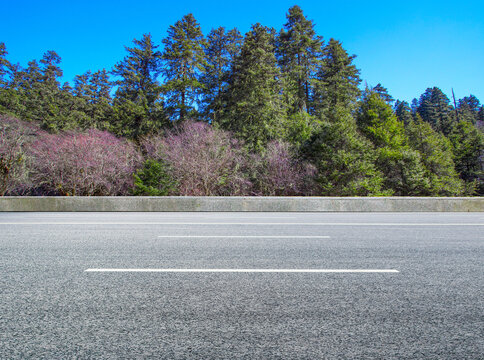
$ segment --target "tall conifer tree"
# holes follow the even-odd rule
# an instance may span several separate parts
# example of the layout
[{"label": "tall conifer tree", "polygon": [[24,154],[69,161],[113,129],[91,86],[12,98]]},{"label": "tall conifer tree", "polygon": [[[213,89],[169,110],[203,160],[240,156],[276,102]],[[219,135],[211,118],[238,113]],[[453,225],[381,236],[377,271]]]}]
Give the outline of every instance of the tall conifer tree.
[{"label": "tall conifer tree", "polygon": [[0,42],[0,87],[5,87],[5,86],[7,82],[6,76],[8,72],[10,65],[10,64],[6,57],[8,53],[5,44],[2,42]]},{"label": "tall conifer tree", "polygon": [[453,145],[456,170],[460,173],[460,177],[467,183],[468,192],[476,191],[480,195],[484,195],[484,177],[483,166],[481,158],[484,152],[484,134],[474,126],[471,122],[466,121],[462,121],[455,124],[449,136],[449,138]]},{"label": "tall conifer tree", "polygon": [[425,121],[431,124],[433,128],[447,136],[451,132],[455,118],[454,112],[449,100],[445,94],[437,87],[436,87],[426,89],[425,93],[421,95],[418,102],[418,106],[416,110],[422,118]]},{"label": "tall conifer tree", "polygon": [[199,24],[192,14],[188,14],[174,24],[169,27],[168,36],[163,40],[164,50],[162,55],[163,63],[162,71],[166,81],[163,87],[166,98],[166,107],[171,120],[175,120],[182,121],[188,118],[195,118],[199,116],[195,105],[200,102],[200,96],[202,89],[202,85],[200,79],[206,65],[204,50],[205,41]]},{"label": "tall conifer tree", "polygon": [[386,102],[390,105],[395,101],[391,95],[389,94],[388,89],[384,87],[381,83],[378,83],[377,85],[372,88],[372,91],[376,93]]},{"label": "tall conifer tree", "polygon": [[240,33],[237,29],[233,29],[227,32],[224,27],[220,27],[211,31],[208,35],[204,50],[206,58],[205,68],[201,80],[203,87],[202,104],[203,118],[215,124],[219,118],[224,107],[224,99],[223,95],[227,91],[229,79],[235,57],[239,55],[242,42],[242,37]]},{"label": "tall conifer tree", "polygon": [[452,145],[448,139],[442,134],[434,130],[429,123],[423,121],[417,113],[416,119],[408,124],[405,130],[408,137],[410,147],[419,152],[427,174],[426,175],[430,182],[429,195],[448,196],[455,196],[462,195],[464,188],[463,180],[460,180],[453,161]]},{"label": "tall conifer tree", "polygon": [[22,104],[16,109],[16,113],[23,119],[42,123],[43,127],[52,131],[58,131],[64,129],[73,128],[77,125],[72,123],[70,118],[69,109],[64,108],[64,102],[66,93],[61,93],[62,90],[59,81],[63,74],[62,70],[60,67],[61,59],[59,55],[53,51],[48,51],[43,56],[39,63],[35,60],[29,62],[27,69],[19,69],[14,76],[14,85],[21,99]]},{"label": "tall conifer tree", "polygon": [[479,123],[478,124],[481,128],[481,130],[484,125],[484,105],[481,105],[481,106],[478,112],[477,119]]},{"label": "tall conifer tree", "polygon": [[[111,129],[112,125],[111,121],[112,117],[112,103],[111,90],[113,86],[112,82],[110,81],[108,72],[104,69],[101,69],[92,74],[89,80],[89,84],[92,90],[92,95],[91,102],[93,106],[92,115],[97,127],[103,129]],[[154,107],[157,113],[158,120],[160,117],[164,120],[164,116],[161,112],[161,105],[156,104]]]},{"label": "tall conifer tree", "polygon": [[474,124],[479,120],[479,112],[481,107],[480,102],[474,95],[471,95],[459,100],[457,108],[459,116],[459,120],[463,120],[468,121]]},{"label": "tall conifer tree", "polygon": [[144,34],[141,40],[133,39],[134,47],[125,47],[127,55],[121,62],[117,63],[111,73],[118,78],[115,83],[118,87],[116,91],[114,103],[114,115],[116,122],[112,128],[116,133],[130,137],[136,137],[160,128],[165,124],[160,95],[161,89],[157,81],[157,77],[159,69],[160,52],[156,50],[158,46],[154,45],[151,34]]},{"label": "tall conifer tree", "polygon": [[319,185],[323,196],[375,196],[392,195],[392,190],[383,190],[384,175],[375,165],[377,155],[370,141],[359,133],[356,123],[349,110],[343,107],[334,108],[334,116],[332,121],[323,120],[314,132],[308,141],[303,144],[301,153],[315,165],[318,172],[316,179]]},{"label": "tall conifer tree", "polygon": [[61,58],[55,51],[47,51],[40,61],[40,78],[34,79],[33,88],[36,97],[35,101],[36,105],[33,109],[34,117],[41,121],[44,127],[52,131],[56,131],[70,127],[66,123],[65,119],[58,117],[60,109],[58,101],[60,98],[60,80],[64,72],[60,69]]},{"label": "tall conifer tree", "polygon": [[0,113],[4,113],[12,111],[12,98],[14,97],[14,93],[9,88],[10,79],[7,78],[12,69],[12,66],[8,60],[7,57],[8,52],[4,43],[0,42]]},{"label": "tall conifer tree", "polygon": [[85,113],[87,119],[88,127],[94,127],[102,129],[111,130],[112,126],[110,122],[112,115],[112,101],[110,93],[112,86],[107,71],[104,69],[93,73],[89,71],[82,75],[77,75],[74,80],[74,84],[73,93],[77,100],[76,105],[79,111],[81,111]]},{"label": "tall conifer tree", "polygon": [[412,113],[412,111],[409,105],[406,101],[403,101],[397,100],[393,108],[397,117],[398,120],[404,123],[404,125],[407,125],[412,122],[413,118]]},{"label": "tall conifer tree", "polygon": [[307,112],[312,94],[313,78],[321,55],[322,45],[322,38],[316,35],[314,27],[313,21],[306,18],[301,8],[297,5],[290,8],[288,14],[286,15],[287,21],[280,33],[278,39],[277,56],[278,54],[279,64],[284,75],[285,84],[284,85],[285,101],[289,102],[289,110],[291,113],[300,112]]},{"label": "tall conifer tree", "polygon": [[357,120],[358,125],[361,130],[374,145],[377,152],[377,157],[376,164],[379,170],[385,174],[384,188],[393,191],[395,195],[401,196],[422,195],[427,195],[430,187],[430,183],[426,175],[419,153],[408,146],[408,140],[404,131],[403,123],[398,120],[390,106],[377,94],[367,89],[363,98],[360,104]]},{"label": "tall conifer tree", "polygon": [[227,105],[220,123],[222,127],[234,132],[238,136],[244,139],[249,147],[254,150],[262,150],[268,141],[281,136],[285,113],[281,93],[280,72],[277,66],[274,50],[275,31],[259,24],[255,24],[245,37],[240,56],[236,59],[227,94]]},{"label": "tall conifer tree", "polygon": [[350,108],[354,107],[360,92],[358,87],[361,82],[359,75],[359,71],[353,63],[355,55],[350,55],[345,51],[340,42],[334,39],[330,39],[329,43],[324,47],[323,54],[323,58],[318,69],[314,98],[312,105],[312,113],[325,117],[329,119],[334,118],[335,111],[339,106]]}]

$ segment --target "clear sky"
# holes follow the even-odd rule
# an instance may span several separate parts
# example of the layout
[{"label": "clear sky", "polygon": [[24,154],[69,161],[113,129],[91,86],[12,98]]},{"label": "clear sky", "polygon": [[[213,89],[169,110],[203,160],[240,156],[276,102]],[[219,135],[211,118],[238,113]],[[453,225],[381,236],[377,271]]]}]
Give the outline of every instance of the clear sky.
[{"label": "clear sky", "polygon": [[357,55],[356,64],[361,71],[362,80],[373,86],[381,82],[395,98],[409,101],[423,93],[427,87],[437,86],[450,96],[452,86],[458,99],[473,93],[484,104],[484,1],[413,1],[298,1],[274,0],[217,1],[213,0],[103,1],[69,1],[17,1],[0,0],[2,12],[0,24],[0,41],[6,44],[10,61],[26,66],[28,61],[41,58],[45,51],[54,49],[61,57],[65,81],[72,81],[73,77],[88,70],[109,69],[124,56],[124,45],[130,46],[133,39],[141,37],[143,33],[151,33],[158,45],[166,34],[167,28],[190,11],[200,23],[205,34],[217,26],[236,27],[243,33],[247,32],[252,24],[257,22],[280,29],[285,22],[288,8],[296,4],[301,6],[306,15],[315,22],[317,32],[327,40],[332,37],[342,41],[347,52]]}]

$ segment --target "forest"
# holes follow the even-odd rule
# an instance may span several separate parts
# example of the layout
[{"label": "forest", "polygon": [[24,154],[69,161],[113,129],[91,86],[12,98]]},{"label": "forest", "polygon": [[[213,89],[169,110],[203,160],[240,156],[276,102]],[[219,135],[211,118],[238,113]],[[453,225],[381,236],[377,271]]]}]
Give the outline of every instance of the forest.
[{"label": "forest", "polygon": [[125,47],[125,56],[110,69],[97,69],[76,76],[73,82],[62,84],[61,57],[54,51],[47,51],[40,60],[31,60],[25,68],[9,59],[7,45],[0,42],[0,195],[35,195],[88,196],[114,195],[301,196],[482,196],[484,192],[483,158],[484,148],[484,107],[474,95],[450,100],[439,87],[430,87],[410,103],[393,98],[382,84],[364,86],[354,62],[356,56],[347,52],[340,41],[332,38],[326,39],[316,33],[314,24],[297,5],[288,10],[283,28],[278,30],[256,23],[244,36],[236,29],[217,28],[204,35],[199,24],[191,13],[169,27],[161,44],[154,43],[151,34],[145,34]]}]

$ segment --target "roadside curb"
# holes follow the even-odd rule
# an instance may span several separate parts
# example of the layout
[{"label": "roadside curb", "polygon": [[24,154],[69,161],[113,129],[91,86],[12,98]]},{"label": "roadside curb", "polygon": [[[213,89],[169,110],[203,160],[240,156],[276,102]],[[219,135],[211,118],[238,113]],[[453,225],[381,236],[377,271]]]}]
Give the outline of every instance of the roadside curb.
[{"label": "roadside curb", "polygon": [[362,212],[484,212],[484,197],[174,197],[29,197],[15,197],[0,197],[0,212],[218,212]]}]

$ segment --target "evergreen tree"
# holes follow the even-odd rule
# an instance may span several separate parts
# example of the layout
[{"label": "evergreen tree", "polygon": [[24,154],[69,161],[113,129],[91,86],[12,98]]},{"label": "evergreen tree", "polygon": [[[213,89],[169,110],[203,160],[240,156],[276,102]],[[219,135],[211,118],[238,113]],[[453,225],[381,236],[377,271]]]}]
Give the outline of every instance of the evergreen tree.
[{"label": "evergreen tree", "polygon": [[17,63],[16,65],[8,64],[9,75],[3,86],[0,89],[0,112],[23,118],[26,111],[25,101],[24,80],[25,71]]},{"label": "evergreen tree", "polygon": [[165,121],[160,97],[161,89],[156,79],[158,74],[159,61],[161,54],[156,50],[158,46],[153,44],[151,34],[144,34],[141,40],[133,39],[134,47],[130,48],[125,48],[128,54],[123,60],[115,65],[112,74],[118,77],[114,84],[118,86],[116,92],[114,102],[114,116],[117,122],[113,125],[113,129],[116,133],[131,137],[137,137],[160,128],[165,124]]},{"label": "evergreen tree", "polygon": [[361,101],[357,119],[359,127],[365,135],[377,147],[389,146],[393,148],[400,148],[406,145],[406,141],[403,123],[398,120],[391,108],[378,94],[367,88]]},{"label": "evergreen tree", "polygon": [[84,74],[80,75],[76,75],[74,79],[74,88],[72,89],[72,93],[74,96],[74,101],[76,110],[80,112],[85,114],[85,118],[82,125],[88,128],[92,126],[92,117],[89,116],[91,112],[92,108],[90,102],[92,95],[92,89],[89,84],[89,80],[92,74],[90,70]]},{"label": "evergreen tree", "polygon": [[47,116],[41,94],[42,92],[42,74],[40,66],[36,60],[33,60],[28,63],[28,67],[19,74],[21,80],[19,80],[21,96],[25,101],[25,106],[20,113],[20,116],[24,119],[30,121],[37,121],[41,122]]},{"label": "evergreen tree", "polygon": [[149,158],[144,164],[143,168],[137,171],[134,175],[134,182],[133,195],[142,196],[166,196],[174,193],[177,185],[171,174],[169,165],[162,160],[158,161]]},{"label": "evergreen tree", "polygon": [[383,190],[384,175],[375,166],[376,154],[371,143],[358,133],[356,124],[348,109],[340,106],[333,112],[334,118],[330,121],[322,121],[309,140],[302,147],[302,152],[305,158],[311,161],[316,167],[318,172],[317,181],[321,189],[321,196],[366,196],[391,195],[393,191]]},{"label": "evergreen tree", "polygon": [[409,105],[406,101],[402,101],[398,100],[395,103],[394,108],[393,108],[397,117],[397,119],[405,125],[407,125],[411,123],[413,119],[412,112],[412,111]]},{"label": "evergreen tree", "polygon": [[484,124],[481,124],[483,123],[484,123],[484,105],[482,105],[479,110],[477,117],[478,121],[481,122],[480,126],[481,125],[482,127]]},{"label": "evergreen tree", "polygon": [[237,136],[245,140],[249,148],[260,151],[269,140],[281,137],[285,112],[281,95],[280,72],[277,66],[274,51],[274,30],[256,23],[246,35],[240,56],[236,59],[227,94],[227,106],[219,124],[224,128],[231,131]]},{"label": "evergreen tree", "polygon": [[42,79],[44,83],[48,86],[53,89],[59,89],[59,79],[62,77],[63,73],[62,69],[60,68],[61,58],[56,52],[52,51],[48,51],[43,57],[40,61],[42,70]]},{"label": "evergreen tree", "polygon": [[385,174],[384,188],[393,191],[395,195],[401,196],[418,195],[428,195],[430,184],[421,161],[420,155],[417,151],[410,149],[404,130],[403,123],[398,120],[389,105],[377,94],[367,89],[360,106],[357,119],[359,128],[376,147],[377,155],[376,165],[378,169]]},{"label": "evergreen tree", "polygon": [[237,29],[233,29],[228,32],[222,27],[213,30],[208,34],[206,43],[204,48],[206,59],[205,67],[200,81],[203,86],[202,101],[202,110],[204,118],[212,123],[216,123],[220,116],[225,104],[223,95],[227,91],[231,69],[235,58],[240,53],[240,49],[242,42],[242,37],[240,33]]},{"label": "evergreen tree", "polygon": [[413,114],[414,116],[417,112],[418,106],[418,101],[415,97],[414,99],[412,99],[410,107],[411,107],[412,116]]},{"label": "evergreen tree", "polygon": [[0,42],[0,113],[13,113],[13,109],[12,102],[14,99],[14,94],[9,85],[10,81],[9,76],[12,70],[12,66],[8,60],[7,57],[8,52],[7,52],[5,44]]},{"label": "evergreen tree", "polygon": [[305,142],[309,139],[315,130],[320,125],[318,119],[314,116],[311,115],[306,112],[299,112],[289,115],[284,118],[283,129],[281,136],[285,141],[298,148]]},{"label": "evergreen tree", "polygon": [[[108,130],[112,128],[111,120],[112,118],[112,99],[111,94],[112,84],[109,78],[108,72],[104,69],[97,71],[90,76],[89,83],[92,94],[90,101],[93,107],[90,115],[98,128]],[[155,103],[154,108],[158,118],[160,117],[164,120],[164,117],[160,109],[161,105]]]},{"label": "evergreen tree", "polygon": [[57,96],[58,106],[58,115],[55,122],[59,130],[67,130],[80,128],[85,129],[90,128],[95,126],[93,120],[82,106],[81,99],[73,95],[74,89],[66,81],[61,88]]},{"label": "evergreen tree", "polygon": [[460,180],[453,161],[452,145],[446,137],[433,129],[429,123],[423,121],[417,113],[415,121],[409,122],[405,130],[409,140],[409,144],[411,148],[419,152],[427,173],[426,177],[430,180],[430,191],[429,195],[448,196],[457,196],[462,194],[464,190],[464,183]]},{"label": "evergreen tree", "polygon": [[2,42],[0,42],[0,87],[3,88],[6,86],[7,82],[6,75],[7,77],[9,66],[10,68],[10,64],[6,57],[8,53],[5,44]]},{"label": "evergreen tree", "polygon": [[82,75],[76,75],[74,79],[74,86],[73,93],[75,96],[89,98],[91,97],[91,90],[89,85],[88,82],[92,74],[90,70]]},{"label": "evergreen tree", "polygon": [[356,55],[349,56],[342,46],[340,42],[331,38],[329,42],[325,47],[323,51],[323,61],[321,62],[316,76],[317,80],[315,84],[314,99],[312,106],[312,113],[319,114],[327,118],[334,109],[341,107],[353,108],[360,93],[358,86],[361,81],[359,77],[359,71],[352,63]]},{"label": "evergreen tree", "polygon": [[196,118],[198,114],[195,106],[199,101],[202,85],[200,81],[200,77],[206,66],[204,50],[205,41],[200,26],[192,14],[188,14],[169,28],[167,38],[163,39],[164,51],[162,55],[163,62],[163,72],[166,82],[163,87],[166,97],[167,110],[171,120],[175,120],[182,121],[188,118]]},{"label": "evergreen tree", "polygon": [[447,97],[439,88],[435,87],[433,88],[428,88],[421,96],[418,102],[418,106],[416,110],[422,118],[425,121],[431,124],[433,128],[447,136],[452,129],[455,118],[453,113],[453,109]]},{"label": "evergreen tree", "polygon": [[462,121],[454,125],[453,131],[449,134],[449,138],[453,145],[454,151],[454,158],[456,169],[460,174],[460,176],[467,184],[471,192],[473,187],[477,187],[477,190],[480,195],[484,194],[484,188],[483,183],[484,179],[483,172],[482,156],[484,151],[484,134],[476,128],[473,124],[467,121]]},{"label": "evergreen tree", "polygon": [[82,75],[77,75],[74,80],[74,86],[73,93],[75,97],[76,109],[85,114],[85,118],[81,126],[85,128],[92,127],[107,130],[111,130],[110,117],[112,116],[111,99],[110,93],[112,86],[109,80],[107,71],[104,69],[93,74],[89,71]]},{"label": "evergreen tree", "polygon": [[40,122],[44,128],[53,131],[57,131],[65,129],[71,129],[76,128],[75,117],[71,116],[70,108],[66,106],[66,99],[70,100],[71,94],[67,88],[63,91],[59,81],[63,73],[60,67],[61,59],[59,55],[53,51],[48,51],[44,55],[40,62],[34,61],[29,62],[27,69],[16,70],[13,77],[12,85],[17,93],[20,101],[17,105],[15,112],[17,115],[26,120]]},{"label": "evergreen tree", "polygon": [[386,88],[380,83],[378,83],[374,88],[373,86],[372,91],[378,94],[386,103],[390,105],[395,101],[391,95],[388,92],[387,88]]},{"label": "evergreen tree", "polygon": [[322,38],[316,35],[313,22],[305,17],[301,8],[297,5],[290,8],[286,16],[287,20],[283,30],[279,33],[277,52],[280,67],[284,76],[284,89],[285,99],[289,106],[288,110],[291,114],[299,112],[307,112],[312,94],[313,79],[321,54]]},{"label": "evergreen tree", "polygon": [[457,108],[458,112],[459,120],[462,121],[468,121],[475,125],[479,119],[479,112],[481,107],[480,102],[473,94],[469,96],[459,100]]}]

